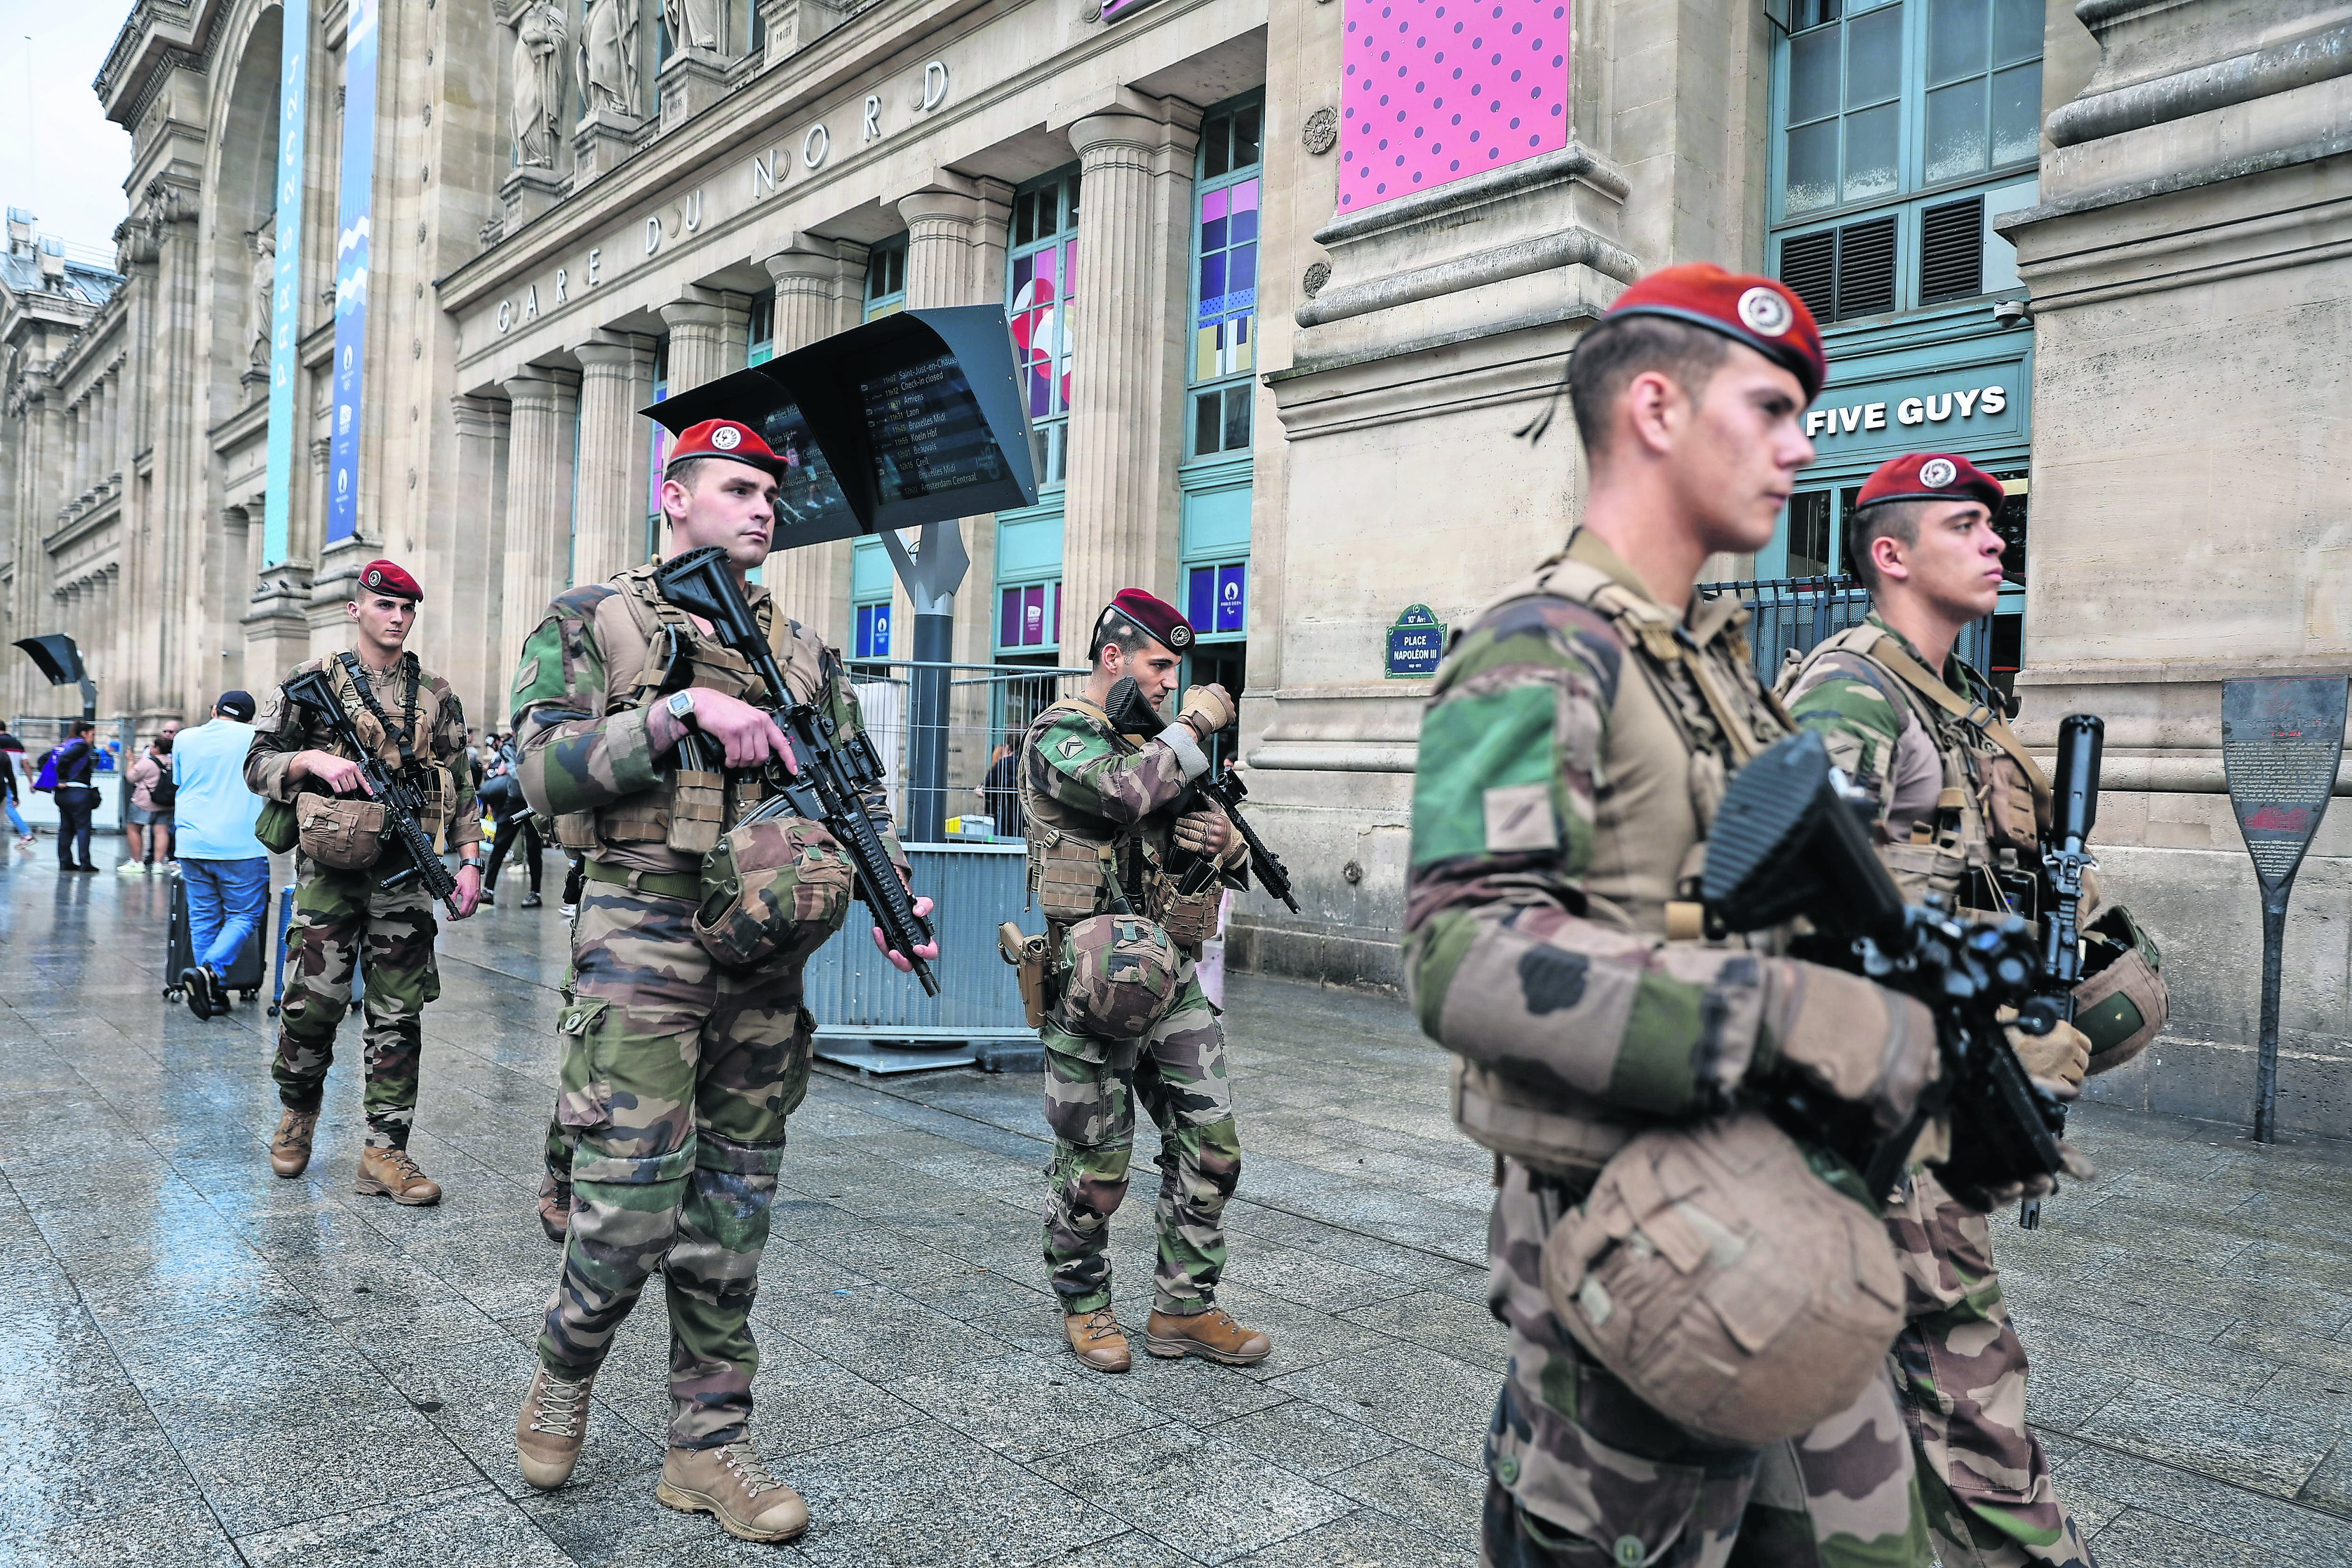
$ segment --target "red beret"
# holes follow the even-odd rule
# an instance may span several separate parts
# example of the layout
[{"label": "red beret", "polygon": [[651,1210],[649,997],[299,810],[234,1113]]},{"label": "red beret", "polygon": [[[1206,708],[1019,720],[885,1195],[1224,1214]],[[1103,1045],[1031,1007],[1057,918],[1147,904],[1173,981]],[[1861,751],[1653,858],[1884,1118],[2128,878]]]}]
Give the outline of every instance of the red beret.
[{"label": "red beret", "polygon": [[1603,315],[1603,321],[1632,316],[1654,316],[1680,321],[1715,331],[1759,353],[1797,376],[1810,399],[1819,395],[1828,371],[1818,326],[1805,303],[1782,282],[1764,276],[1729,273],[1713,264],[1696,263],[1665,268],[1636,280]]},{"label": "red beret", "polygon": [[[1129,588],[1120,591],[1098,619],[1097,627],[1113,614],[1123,616],[1168,647],[1181,653],[1191,646],[1196,637],[1193,626],[1174,606],[1140,589]],[[1100,650],[1101,638],[1097,637],[1090,655]]]},{"label": "red beret", "polygon": [[665,471],[688,458],[722,458],[758,467],[781,479],[788,466],[751,427],[737,421],[712,418],[689,426],[679,434],[665,458]]},{"label": "red beret", "polygon": [[1872,474],[1861,490],[1855,506],[1864,508],[1886,501],[1937,500],[1976,500],[1998,516],[2005,496],[2002,484],[1962,457],[1932,453],[1906,455],[1887,461]]},{"label": "red beret", "polygon": [[369,563],[361,569],[359,582],[361,588],[369,593],[399,596],[420,602],[424,596],[421,587],[406,570],[388,559],[378,559]]}]

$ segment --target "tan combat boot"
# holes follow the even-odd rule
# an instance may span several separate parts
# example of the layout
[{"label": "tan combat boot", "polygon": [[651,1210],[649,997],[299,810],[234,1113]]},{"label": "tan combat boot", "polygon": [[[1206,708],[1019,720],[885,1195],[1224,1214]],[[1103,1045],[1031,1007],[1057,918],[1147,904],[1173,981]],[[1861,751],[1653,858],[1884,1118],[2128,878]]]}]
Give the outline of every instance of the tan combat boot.
[{"label": "tan combat boot", "polygon": [[522,1475],[531,1486],[551,1490],[565,1484],[575,1467],[584,1441],[593,1373],[573,1383],[551,1375],[543,1365],[538,1367],[519,1416],[516,1436],[518,1456]]},{"label": "tan combat boot", "polygon": [[543,1232],[549,1239],[561,1245],[565,1242],[568,1232],[572,1197],[570,1184],[557,1183],[552,1176],[543,1176],[538,1200],[538,1215]]},{"label": "tan combat boot", "polygon": [[1090,1368],[1106,1373],[1127,1373],[1132,1365],[1129,1342],[1120,1329],[1110,1308],[1104,1307],[1086,1314],[1065,1314],[1066,1337],[1073,1352]]},{"label": "tan combat boot", "polygon": [[701,1449],[669,1447],[655,1493],[659,1501],[680,1511],[711,1513],[728,1534],[751,1542],[779,1542],[794,1540],[807,1530],[810,1516],[804,1501],[792,1488],[774,1479],[748,1438],[719,1447]]},{"label": "tan combat boot", "polygon": [[1146,1350],[1154,1356],[1169,1360],[1193,1353],[1227,1365],[1246,1366],[1261,1362],[1271,1352],[1270,1340],[1264,1333],[1245,1329],[1222,1309],[1212,1307],[1200,1313],[1175,1317],[1154,1309],[1147,1323]]},{"label": "tan combat boot", "polygon": [[303,1112],[289,1108],[283,1110],[270,1145],[270,1163],[277,1176],[289,1179],[301,1176],[311,1157],[318,1111]]},{"label": "tan combat boot", "polygon": [[426,1206],[437,1204],[443,1195],[441,1187],[425,1176],[406,1151],[369,1146],[362,1148],[354,1191],[362,1195],[387,1195],[404,1206]]}]

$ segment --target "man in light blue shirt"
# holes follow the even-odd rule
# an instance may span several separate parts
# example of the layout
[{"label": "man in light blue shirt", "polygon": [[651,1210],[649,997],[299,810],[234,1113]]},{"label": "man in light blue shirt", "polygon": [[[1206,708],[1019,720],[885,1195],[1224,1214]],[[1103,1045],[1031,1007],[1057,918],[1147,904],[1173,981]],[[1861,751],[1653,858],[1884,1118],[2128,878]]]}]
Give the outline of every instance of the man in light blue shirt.
[{"label": "man in light blue shirt", "polygon": [[189,1007],[202,1020],[225,1013],[229,1005],[222,982],[265,915],[269,882],[268,855],[253,829],[264,802],[246,786],[242,769],[253,735],[254,700],[247,691],[231,689],[216,701],[212,721],[179,734],[173,751],[181,876],[187,894],[192,952],[197,962],[178,977]]}]

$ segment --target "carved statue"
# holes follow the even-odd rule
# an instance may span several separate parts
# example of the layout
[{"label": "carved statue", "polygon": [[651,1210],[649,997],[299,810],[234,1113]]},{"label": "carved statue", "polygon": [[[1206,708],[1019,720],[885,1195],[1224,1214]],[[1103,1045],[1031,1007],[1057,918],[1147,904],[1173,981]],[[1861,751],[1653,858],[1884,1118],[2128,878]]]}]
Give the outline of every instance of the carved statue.
[{"label": "carved statue", "polygon": [[609,109],[627,117],[639,114],[639,14],[636,5],[620,0],[591,0],[580,56],[579,68],[588,111]]},{"label": "carved statue", "polygon": [[663,0],[663,19],[668,30],[674,49],[682,51],[689,47],[715,51],[719,48],[718,25],[718,0]]},{"label": "carved statue", "polygon": [[563,98],[563,44],[567,36],[562,13],[554,0],[526,0],[512,20],[516,34],[513,61],[515,161],[521,166],[553,167]]},{"label": "carved statue", "polygon": [[249,362],[252,368],[266,371],[271,358],[276,245],[274,214],[265,216],[250,238],[255,257],[247,331],[250,343]]}]

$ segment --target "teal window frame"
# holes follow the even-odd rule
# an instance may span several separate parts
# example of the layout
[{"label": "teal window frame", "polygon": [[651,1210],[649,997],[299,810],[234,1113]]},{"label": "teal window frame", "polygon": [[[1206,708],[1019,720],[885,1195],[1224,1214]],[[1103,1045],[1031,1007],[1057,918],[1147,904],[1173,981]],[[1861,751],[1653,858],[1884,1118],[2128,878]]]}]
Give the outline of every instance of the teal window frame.
[{"label": "teal window frame", "polygon": [[757,366],[774,357],[773,331],[776,292],[772,289],[752,296],[748,315],[746,367]]},{"label": "teal window frame", "polygon": [[[1049,332],[1045,352],[1052,361],[1045,410],[1035,405],[1027,363],[1018,371],[1040,458],[1040,493],[1052,493],[1055,510],[1066,480],[1073,310],[1078,308],[1071,278],[1076,267],[1080,168],[1074,163],[1015,187],[1008,229],[1005,301],[1018,357],[1037,331]],[[1053,252],[1051,275],[1057,292],[1040,301],[1032,282],[1041,256]],[[1053,223],[1045,221],[1049,205]]]},{"label": "teal window frame", "polygon": [[[877,537],[852,541],[849,625],[846,643],[852,661],[888,659],[894,628],[890,624],[895,576],[887,548]],[[869,642],[874,611],[878,607],[886,613],[880,629],[883,640],[877,645]]]},{"label": "teal window frame", "polygon": [[[1783,248],[1792,240],[1892,215],[1895,220],[1893,311],[1920,309],[1923,213],[2033,177],[2038,169],[2042,7],[2038,0],[1896,0],[1855,5],[1843,0],[1800,0],[1791,12],[1794,30],[1776,33],[1771,70],[1767,200],[1772,271],[1781,274]],[[1821,134],[1824,126],[1838,144],[1831,200],[1790,211],[1792,135]],[[1895,137],[1892,185],[1845,192],[1845,162],[1860,119],[1891,120]],[[1942,130],[1972,86],[1980,89],[1975,123],[1983,135],[1983,157],[1974,167],[1935,169],[1929,133]],[[1991,237],[1989,218],[2003,205],[1986,202],[1984,292],[2004,285],[2006,251]],[[1801,59],[1828,47],[1837,51],[1837,79],[1797,80]],[[1953,46],[1956,26],[1973,16],[1981,45],[1973,51]],[[1895,47],[1890,82],[1880,36],[1891,28]],[[2003,125],[2007,125],[2009,157],[1999,156]],[[2002,100],[2014,100],[2005,119],[1997,118]]]},{"label": "teal window frame", "polygon": [[[1059,601],[1064,562],[1063,519],[1059,510],[1041,507],[998,513],[995,521],[994,590],[989,612],[992,617],[992,647],[996,655],[1018,657],[1059,652],[1072,608]],[[1024,595],[1038,590],[1045,616],[1041,642],[1006,641],[1004,634],[1008,595]]]},{"label": "teal window frame", "polygon": [[[1254,440],[1258,303],[1265,252],[1263,240],[1265,94],[1255,89],[1211,108],[1203,116],[1191,208],[1185,346],[1186,395],[1182,448],[1188,464],[1247,461]],[[1213,259],[1218,265],[1224,310],[1203,299],[1205,275]],[[1243,315],[1230,304],[1243,291],[1231,284],[1237,261],[1248,268],[1248,311]],[[1229,204],[1245,194],[1249,201],[1247,237],[1235,237],[1240,227]],[[1212,357],[1233,363],[1204,370],[1203,360]],[[1204,451],[1202,435],[1213,430],[1217,443]],[[1204,304],[1210,306],[1211,320],[1203,323]],[[1212,205],[1220,209],[1214,218],[1205,216]],[[1205,334],[1220,334],[1204,347]]]},{"label": "teal window frame", "polygon": [[907,235],[903,233],[882,240],[869,249],[860,321],[868,322],[906,309],[906,270],[909,242]]}]

